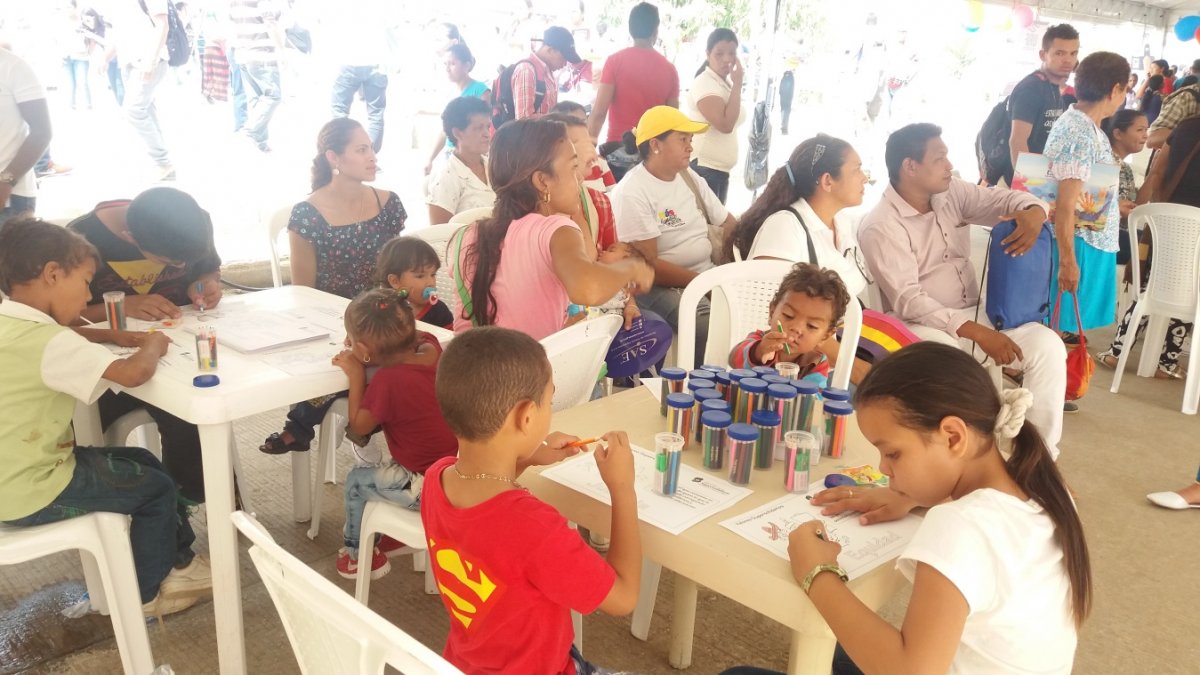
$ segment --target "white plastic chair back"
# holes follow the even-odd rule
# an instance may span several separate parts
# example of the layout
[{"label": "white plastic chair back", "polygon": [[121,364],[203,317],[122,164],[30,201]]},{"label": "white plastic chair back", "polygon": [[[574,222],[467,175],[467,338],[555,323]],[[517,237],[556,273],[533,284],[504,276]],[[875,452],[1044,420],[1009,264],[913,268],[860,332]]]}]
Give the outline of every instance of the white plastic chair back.
[{"label": "white plastic chair back", "polygon": [[695,358],[696,309],[701,299],[711,291],[719,291],[724,297],[729,317],[723,324],[710,318],[707,354],[720,354],[719,361],[725,364],[730,348],[751,332],[765,327],[769,317],[769,305],[783,278],[794,265],[789,261],[755,260],[724,264],[701,273],[684,289],[679,306],[678,335],[675,365],[689,370],[693,367]]},{"label": "white plastic chair back", "polygon": [[448,222],[455,225],[472,224],[490,216],[493,211],[493,207],[476,207],[478,208],[469,209],[454,215]]},{"label": "white plastic chair back", "polygon": [[273,286],[277,288],[282,286],[281,258],[278,241],[280,233],[287,228],[293,206],[285,206],[277,209],[263,212],[261,220],[263,223],[268,242],[270,257]]},{"label": "white plastic chair back", "polygon": [[594,319],[586,320],[551,335],[541,340],[553,369],[553,378],[555,386],[552,408],[555,413],[589,401],[593,391],[610,344],[623,324],[623,317],[616,315],[607,315]]},{"label": "white plastic chair back", "polygon": [[1147,311],[1164,313],[1179,317],[1190,317],[1196,310],[1200,271],[1197,266],[1200,252],[1200,208],[1175,204],[1158,203],[1140,206],[1130,213],[1128,220],[1131,234],[1144,226],[1149,227],[1153,242],[1153,263],[1147,288],[1141,289],[1140,262],[1134,254],[1130,262],[1135,297],[1148,302]]},{"label": "white plastic chair back", "polygon": [[449,223],[434,225],[418,230],[405,236],[411,236],[427,242],[435,249],[441,262],[436,278],[437,293],[441,301],[447,305],[456,317],[460,303],[457,290],[450,272],[448,261],[453,253],[448,253],[447,247],[452,236],[463,226],[453,221]]},{"label": "white plastic chair back", "polygon": [[278,545],[256,519],[239,510],[231,515],[233,522],[253,544],[249,553],[279,613],[302,673],[316,675],[344,672],[377,675],[385,672],[386,665],[408,675],[456,674],[461,672],[428,648],[353,598]]}]

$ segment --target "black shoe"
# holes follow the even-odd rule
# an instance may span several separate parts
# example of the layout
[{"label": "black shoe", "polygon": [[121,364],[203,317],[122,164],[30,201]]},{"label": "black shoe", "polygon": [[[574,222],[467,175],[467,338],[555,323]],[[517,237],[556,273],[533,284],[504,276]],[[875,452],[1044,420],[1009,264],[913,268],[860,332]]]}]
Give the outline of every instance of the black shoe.
[{"label": "black shoe", "polygon": [[1078,405],[1074,402],[1070,401],[1065,401],[1063,406],[1063,410],[1064,414],[1071,414],[1078,413],[1079,409]]}]

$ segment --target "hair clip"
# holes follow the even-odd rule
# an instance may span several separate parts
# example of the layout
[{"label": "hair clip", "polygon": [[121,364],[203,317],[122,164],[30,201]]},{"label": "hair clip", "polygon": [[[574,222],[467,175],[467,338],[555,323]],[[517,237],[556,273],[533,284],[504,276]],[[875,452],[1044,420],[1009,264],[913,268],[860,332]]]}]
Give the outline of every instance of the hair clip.
[{"label": "hair clip", "polygon": [[817,144],[816,146],[811,164],[811,168],[815,169],[817,163],[823,155],[826,148],[824,144]]},{"label": "hair clip", "polygon": [[794,187],[796,186],[796,180],[790,163],[785,163],[785,168],[788,179],[790,184]]},{"label": "hair clip", "polygon": [[388,308],[388,304],[386,301],[382,301],[378,303],[378,308],[381,310],[387,310]]}]

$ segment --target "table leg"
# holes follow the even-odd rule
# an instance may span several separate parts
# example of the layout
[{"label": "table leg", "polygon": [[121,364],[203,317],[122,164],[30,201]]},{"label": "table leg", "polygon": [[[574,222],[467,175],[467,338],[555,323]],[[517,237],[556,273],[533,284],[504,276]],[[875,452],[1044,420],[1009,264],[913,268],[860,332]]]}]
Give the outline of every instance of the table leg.
[{"label": "table leg", "polygon": [[674,668],[683,669],[690,667],[691,662],[697,603],[698,588],[695,582],[676,573],[675,578],[671,631],[671,644],[669,662]]},{"label": "table leg", "polygon": [[790,647],[788,665],[788,675],[827,675],[831,672],[832,660],[836,644],[836,639],[829,635],[827,630],[815,630],[807,632],[793,632]]},{"label": "table leg", "polygon": [[231,430],[231,423],[208,425],[199,425],[206,495],[206,507],[213,586],[213,596],[219,665],[219,671],[224,675],[238,675],[246,672],[237,530],[230,519],[234,506]]}]

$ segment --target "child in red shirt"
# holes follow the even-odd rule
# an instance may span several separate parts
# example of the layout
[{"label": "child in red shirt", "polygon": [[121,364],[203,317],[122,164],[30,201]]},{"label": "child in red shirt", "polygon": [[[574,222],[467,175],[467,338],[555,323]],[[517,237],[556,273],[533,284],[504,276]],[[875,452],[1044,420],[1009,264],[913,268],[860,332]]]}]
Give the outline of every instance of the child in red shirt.
[{"label": "child in red shirt", "polygon": [[729,358],[731,368],[748,368],[755,365],[772,366],[780,362],[792,362],[800,365],[800,377],[815,381],[819,386],[826,387],[830,369],[830,361],[818,347],[833,337],[849,303],[849,295],[837,272],[806,263],[799,263],[785,276],[769,306],[770,314],[768,329],[754,331],[732,349]]},{"label": "child in red shirt", "polygon": [[[439,459],[456,454],[457,442],[438,410],[434,389],[437,363],[442,348],[433,336],[416,330],[412,308],[393,290],[375,289],[359,294],[345,310],[345,323],[350,347],[332,359],[349,376],[348,432],[365,435],[382,425],[391,457],[387,463],[356,467],[349,472],[345,485],[345,510],[344,545],[336,560],[337,573],[346,578],[355,578],[358,570],[359,530],[366,501],[385,500],[413,510],[418,509],[426,470]],[[379,578],[391,570],[386,556],[375,546],[372,559],[372,578]],[[368,384],[365,372],[367,364],[377,367]]]},{"label": "child in red shirt", "polygon": [[541,345],[522,332],[496,327],[481,327],[459,334],[444,351],[437,378],[437,399],[448,424],[458,439],[458,457],[439,460],[428,471],[421,512],[436,577],[452,626],[443,656],[466,673],[510,673],[514,675],[572,675],[592,669],[573,646],[572,609],[588,614],[597,609],[616,616],[630,613],[637,601],[641,562],[632,454],[624,432],[610,432],[594,453],[600,474],[610,491],[612,507],[611,544],[607,562],[591,549],[555,509],[532,496],[516,481],[526,467],[554,463],[581,451],[567,446],[575,437],[549,432],[553,386],[551,367]]}]

